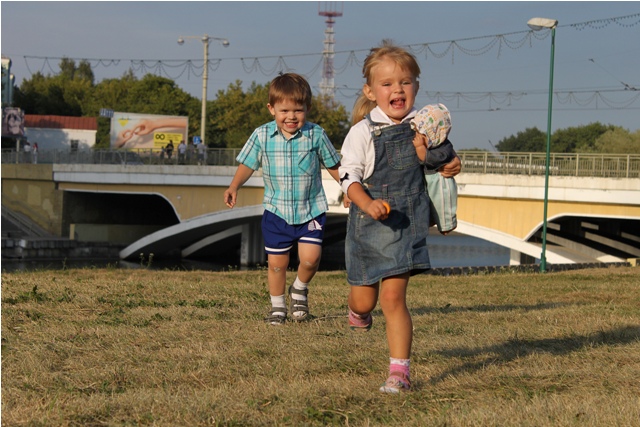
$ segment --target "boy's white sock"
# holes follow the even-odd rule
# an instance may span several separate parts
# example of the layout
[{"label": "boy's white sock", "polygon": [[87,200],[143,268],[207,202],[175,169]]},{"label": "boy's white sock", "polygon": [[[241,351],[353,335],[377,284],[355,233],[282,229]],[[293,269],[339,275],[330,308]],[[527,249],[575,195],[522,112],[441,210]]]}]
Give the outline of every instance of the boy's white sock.
[{"label": "boy's white sock", "polygon": [[275,315],[279,315],[286,316],[286,305],[285,294],[278,296],[276,296],[270,295],[271,302],[272,308],[282,308],[282,312],[277,311],[277,312],[272,313]]},{"label": "boy's white sock", "polygon": [[[308,283],[304,283],[300,281],[300,280],[297,276],[293,284],[294,289],[301,290],[307,290],[308,286]],[[307,297],[303,295],[297,294],[295,294],[295,298],[296,300],[305,301],[307,300]]]}]

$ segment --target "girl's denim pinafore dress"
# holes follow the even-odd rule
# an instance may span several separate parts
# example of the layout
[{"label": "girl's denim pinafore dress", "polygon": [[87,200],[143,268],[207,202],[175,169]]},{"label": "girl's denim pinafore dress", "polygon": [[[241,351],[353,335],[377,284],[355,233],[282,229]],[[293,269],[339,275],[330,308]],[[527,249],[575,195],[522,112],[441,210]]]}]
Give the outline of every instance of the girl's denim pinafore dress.
[{"label": "girl's denim pinafore dress", "polygon": [[374,220],[352,203],[350,207],[345,245],[347,278],[350,285],[372,285],[387,277],[409,272],[414,275],[430,268],[430,263],[427,245],[427,238],[429,227],[429,200],[425,188],[423,169],[416,154],[412,141],[415,134],[408,122],[390,126],[373,122],[368,114],[366,118],[372,127],[372,137],[375,150],[375,165],[373,174],[362,183],[365,190],[373,199],[383,199],[391,205],[391,213],[385,221]]}]

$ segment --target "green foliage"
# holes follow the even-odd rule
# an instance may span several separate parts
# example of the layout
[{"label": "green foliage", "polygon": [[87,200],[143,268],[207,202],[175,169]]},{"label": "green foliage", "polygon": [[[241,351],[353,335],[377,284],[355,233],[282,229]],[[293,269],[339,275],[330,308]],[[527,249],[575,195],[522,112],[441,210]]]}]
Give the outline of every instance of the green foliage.
[{"label": "green foliage", "polygon": [[350,126],[349,119],[349,115],[343,105],[330,98],[319,96],[312,99],[312,107],[308,115],[308,121],[318,124],[325,130],[330,140],[338,150],[342,145]]},{"label": "green foliage", "polygon": [[596,122],[585,126],[575,127],[571,127],[564,129],[559,129],[553,133],[551,141],[551,151],[561,153],[576,153],[592,151],[597,138],[609,130],[615,129],[613,125],[606,125]]},{"label": "green foliage", "polygon": [[514,136],[507,137],[499,141],[496,145],[496,149],[502,152],[542,152],[546,150],[546,134],[535,127],[533,128],[528,128],[523,132],[519,132]]},{"label": "green foliage", "polygon": [[242,89],[242,83],[239,79],[235,82],[229,85],[226,91],[218,91],[216,100],[208,103],[208,122],[207,129],[209,137],[208,142],[209,147],[219,147],[238,148],[243,146],[255,128],[272,120],[271,116],[266,106],[268,102],[268,85],[258,85],[254,82],[245,93]]},{"label": "green foliage", "polygon": [[[551,136],[550,151],[556,153],[586,153],[591,152],[614,153],[635,153],[639,151],[638,136],[634,136],[624,129],[611,125],[606,125],[596,122],[587,125],[556,130]],[[501,140],[495,147],[502,152],[546,152],[546,133],[534,127]]]},{"label": "green foliage", "polygon": [[615,128],[608,130],[597,138],[594,147],[593,151],[599,153],[622,154],[640,154],[640,130],[636,130],[633,134],[627,130],[620,127],[615,127]]},{"label": "green foliage", "polygon": [[[253,82],[247,91],[242,90],[242,81],[238,80],[229,85],[226,91],[219,91],[216,100],[208,103],[208,112],[209,122],[207,127],[209,138],[209,147],[221,147],[238,148],[243,146],[253,131],[258,127],[273,120],[266,106],[268,102],[268,84],[259,85]],[[307,119],[323,127],[335,147],[340,147],[348,130],[348,115],[344,106],[333,100],[321,97],[314,97]]]}]

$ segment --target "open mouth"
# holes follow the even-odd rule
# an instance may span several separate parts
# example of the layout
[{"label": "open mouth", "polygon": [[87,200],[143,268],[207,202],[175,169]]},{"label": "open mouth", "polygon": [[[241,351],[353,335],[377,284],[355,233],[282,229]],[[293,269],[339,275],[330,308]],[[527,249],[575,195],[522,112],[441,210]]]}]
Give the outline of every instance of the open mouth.
[{"label": "open mouth", "polygon": [[396,99],[391,100],[391,106],[395,108],[404,108],[405,104],[405,100],[403,99],[398,98]]}]

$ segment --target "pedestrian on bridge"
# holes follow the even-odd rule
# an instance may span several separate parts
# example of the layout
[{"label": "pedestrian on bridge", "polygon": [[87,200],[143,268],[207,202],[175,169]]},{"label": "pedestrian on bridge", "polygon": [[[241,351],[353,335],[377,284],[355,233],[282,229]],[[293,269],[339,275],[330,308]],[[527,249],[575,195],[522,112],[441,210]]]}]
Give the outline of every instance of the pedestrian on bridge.
[{"label": "pedestrian on bridge", "polygon": [[[406,293],[410,276],[430,269],[427,239],[429,224],[429,201],[424,182],[423,168],[413,143],[415,133],[409,122],[417,113],[414,104],[419,85],[420,68],[414,56],[404,49],[384,41],[382,46],[372,49],[363,66],[364,84],[361,97],[355,103],[352,114],[352,126],[342,146],[342,158],[339,173],[343,191],[351,201],[345,243],[347,279],[351,287],[348,299],[349,314],[348,321],[353,331],[368,331],[372,326],[373,318],[371,313],[379,300],[385,318],[390,360],[388,378],[379,390],[387,394],[410,390],[410,360],[413,326],[406,300]],[[449,177],[460,171],[460,161],[457,157],[447,167]]]},{"label": "pedestrian on bridge", "polygon": [[274,78],[269,86],[269,99],[267,107],[275,120],[256,128],[236,158],[240,164],[229,187],[224,194],[224,202],[230,209],[236,205],[238,189],[262,166],[264,183],[264,212],[261,225],[268,261],[268,284],[271,301],[271,309],[264,321],[273,325],[285,324],[287,317],[286,288],[286,271],[290,261],[290,252],[295,242],[298,246],[299,262],[296,279],[288,289],[291,318],[296,321],[303,321],[309,317],[308,285],[319,267],[328,204],[322,183],[321,165],[325,167],[337,182],[340,157],[322,128],[316,124],[306,121],[307,113],[311,107],[312,93],[308,82],[299,74],[287,73]]}]

